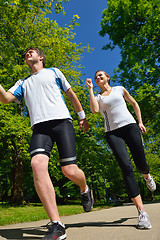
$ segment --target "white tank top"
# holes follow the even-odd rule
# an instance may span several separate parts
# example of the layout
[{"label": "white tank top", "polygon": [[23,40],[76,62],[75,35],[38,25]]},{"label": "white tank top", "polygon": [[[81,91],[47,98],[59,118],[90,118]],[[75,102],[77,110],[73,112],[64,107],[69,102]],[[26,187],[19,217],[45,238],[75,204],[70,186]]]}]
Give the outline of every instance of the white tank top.
[{"label": "white tank top", "polygon": [[126,103],[123,96],[124,96],[124,87],[120,86],[115,86],[117,87],[112,87],[112,89],[111,93],[107,96],[103,96],[100,94],[99,93],[96,97],[96,99],[98,102],[100,110],[101,113],[104,118],[105,122],[105,132],[111,131],[132,123],[136,123],[135,119],[133,117],[127,108]]}]

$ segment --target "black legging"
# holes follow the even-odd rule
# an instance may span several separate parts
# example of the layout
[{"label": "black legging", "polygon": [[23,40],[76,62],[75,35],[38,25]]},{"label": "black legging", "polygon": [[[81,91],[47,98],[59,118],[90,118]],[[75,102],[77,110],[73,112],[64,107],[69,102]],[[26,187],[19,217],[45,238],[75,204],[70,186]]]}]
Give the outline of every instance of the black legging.
[{"label": "black legging", "polygon": [[134,176],[132,164],[127,151],[126,144],[127,144],[132,154],[134,162],[139,171],[144,174],[148,174],[149,172],[149,167],[146,161],[143,145],[142,140],[141,133],[139,128],[136,123],[133,123],[112,131],[108,132],[106,132],[106,139],[118,162],[123,174],[123,177],[127,192],[131,198],[134,198],[140,194],[138,185]]}]

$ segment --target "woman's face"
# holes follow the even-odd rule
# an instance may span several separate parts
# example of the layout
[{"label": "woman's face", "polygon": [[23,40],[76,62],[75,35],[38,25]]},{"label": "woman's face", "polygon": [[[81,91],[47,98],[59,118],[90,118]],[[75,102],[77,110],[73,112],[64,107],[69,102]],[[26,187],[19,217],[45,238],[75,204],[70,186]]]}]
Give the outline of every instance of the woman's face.
[{"label": "woman's face", "polygon": [[103,71],[100,71],[96,73],[95,77],[95,81],[98,86],[103,85],[107,83],[108,83],[108,78]]}]

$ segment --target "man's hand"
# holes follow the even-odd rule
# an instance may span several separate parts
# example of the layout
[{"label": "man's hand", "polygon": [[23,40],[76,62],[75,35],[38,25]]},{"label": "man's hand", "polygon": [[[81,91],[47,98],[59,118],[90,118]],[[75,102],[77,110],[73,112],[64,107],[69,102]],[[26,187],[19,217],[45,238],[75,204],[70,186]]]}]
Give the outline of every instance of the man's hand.
[{"label": "man's hand", "polygon": [[87,132],[89,128],[89,127],[87,119],[85,118],[86,119],[81,119],[80,122],[80,129],[81,131],[83,126],[84,128],[84,130],[82,131]]}]

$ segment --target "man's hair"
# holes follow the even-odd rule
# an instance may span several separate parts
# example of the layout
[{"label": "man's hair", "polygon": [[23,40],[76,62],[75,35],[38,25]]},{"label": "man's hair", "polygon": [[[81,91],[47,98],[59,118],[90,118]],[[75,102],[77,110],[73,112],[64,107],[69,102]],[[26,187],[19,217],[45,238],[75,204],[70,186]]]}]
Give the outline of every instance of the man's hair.
[{"label": "man's hair", "polygon": [[110,77],[106,72],[102,70],[98,70],[98,72],[97,70],[94,76],[94,80],[95,78],[97,73],[99,72],[103,72],[106,76],[107,77],[109,78],[108,83],[109,85],[110,83]]},{"label": "man's hair", "polygon": [[35,47],[28,47],[25,51],[26,54],[29,50],[35,50],[38,54],[39,56],[43,56],[43,61],[42,59],[43,67],[44,67],[46,63],[46,59],[45,55],[39,48]]}]

